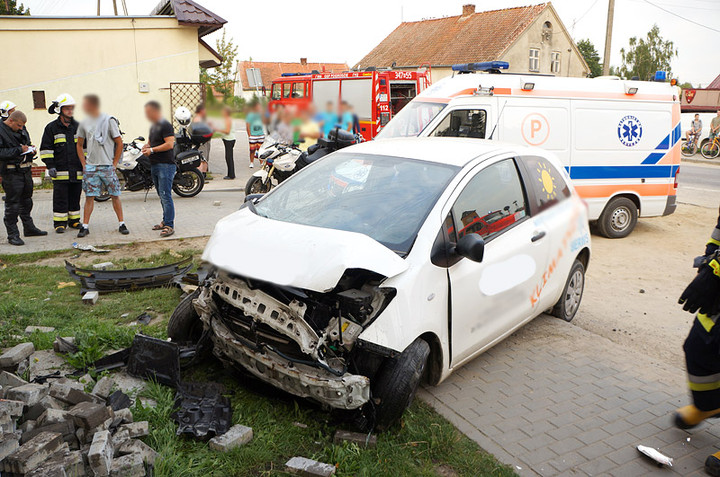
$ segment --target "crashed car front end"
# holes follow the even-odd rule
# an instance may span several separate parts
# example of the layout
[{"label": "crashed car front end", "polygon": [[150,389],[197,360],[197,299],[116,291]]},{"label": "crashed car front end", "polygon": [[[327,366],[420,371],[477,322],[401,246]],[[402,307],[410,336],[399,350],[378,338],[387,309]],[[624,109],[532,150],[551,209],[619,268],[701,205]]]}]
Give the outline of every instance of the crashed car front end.
[{"label": "crashed car front end", "polygon": [[239,365],[258,378],[294,395],[314,400],[333,408],[350,410],[359,408],[370,400],[370,379],[375,361],[371,353],[361,349],[358,337],[394,296],[394,289],[383,289],[378,286],[384,277],[363,270],[348,272],[333,291],[325,293],[278,285],[221,272],[207,282],[194,302],[194,306],[212,339],[214,354],[222,361],[230,366]]}]

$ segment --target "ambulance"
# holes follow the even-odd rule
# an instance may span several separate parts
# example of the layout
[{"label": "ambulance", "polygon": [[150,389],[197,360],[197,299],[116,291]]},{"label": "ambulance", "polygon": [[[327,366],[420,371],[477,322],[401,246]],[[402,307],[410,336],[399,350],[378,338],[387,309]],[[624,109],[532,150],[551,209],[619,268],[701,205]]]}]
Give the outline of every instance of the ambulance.
[{"label": "ambulance", "polygon": [[379,132],[376,139],[412,136],[443,136],[488,139],[539,147],[553,152],[560,158],[579,194],[588,204],[590,219],[597,222],[597,230],[608,238],[623,238],[631,233],[640,217],[667,216],[676,210],[677,180],[680,162],[681,116],[679,99],[670,83],[621,80],[616,78],[595,79],[487,73],[507,68],[507,63],[495,61],[452,66],[457,74],[439,81],[424,90]]},{"label": "ambulance", "polygon": [[407,104],[430,85],[430,76],[428,70],[421,68],[417,71],[383,70],[371,68],[365,71],[334,73],[285,73],[273,81],[269,106],[272,111],[277,105],[292,106],[303,108],[312,103],[317,111],[324,111],[328,102],[332,102],[337,107],[342,101],[346,101],[353,106],[355,113],[359,116],[360,132],[365,140],[373,139],[379,130],[385,125]]}]

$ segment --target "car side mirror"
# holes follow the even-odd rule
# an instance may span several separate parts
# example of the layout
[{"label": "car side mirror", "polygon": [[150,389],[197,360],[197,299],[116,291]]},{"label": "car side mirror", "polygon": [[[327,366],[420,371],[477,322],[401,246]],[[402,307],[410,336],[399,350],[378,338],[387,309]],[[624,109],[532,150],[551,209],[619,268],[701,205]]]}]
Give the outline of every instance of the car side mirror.
[{"label": "car side mirror", "polygon": [[479,263],[483,261],[485,243],[483,239],[479,234],[471,233],[462,237],[458,242],[455,248],[455,253],[471,260]]}]

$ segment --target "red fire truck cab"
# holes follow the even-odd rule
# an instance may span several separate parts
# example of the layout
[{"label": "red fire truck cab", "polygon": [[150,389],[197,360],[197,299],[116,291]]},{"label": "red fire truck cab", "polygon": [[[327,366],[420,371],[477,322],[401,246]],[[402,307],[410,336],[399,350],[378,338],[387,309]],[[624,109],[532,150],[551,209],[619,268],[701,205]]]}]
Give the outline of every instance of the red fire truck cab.
[{"label": "red fire truck cab", "polygon": [[359,116],[361,133],[366,140],[372,139],[390,119],[418,94],[430,85],[430,72],[422,70],[416,71],[380,70],[337,73],[286,73],[273,81],[269,106],[272,111],[278,104],[303,108],[312,103],[318,112],[325,110],[328,102],[333,102],[337,108],[342,101],[346,101],[353,106],[355,113]]}]

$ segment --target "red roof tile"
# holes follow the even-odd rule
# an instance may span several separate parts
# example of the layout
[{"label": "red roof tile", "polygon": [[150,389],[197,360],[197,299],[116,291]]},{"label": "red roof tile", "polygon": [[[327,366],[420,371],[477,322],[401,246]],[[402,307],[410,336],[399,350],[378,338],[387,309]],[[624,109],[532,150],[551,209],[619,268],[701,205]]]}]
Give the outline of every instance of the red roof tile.
[{"label": "red roof tile", "polygon": [[270,89],[273,80],[278,78],[284,73],[310,73],[314,70],[321,72],[337,73],[350,70],[346,63],[316,63],[274,62],[241,61],[237,64],[243,89],[254,89],[249,87],[249,82],[247,78],[247,69],[252,68],[256,68],[260,69],[262,82],[266,89]]},{"label": "red roof tile", "polygon": [[720,89],[720,75],[714,79],[708,86],[706,89]]},{"label": "red roof tile", "polygon": [[210,11],[191,0],[162,0],[154,9],[151,15],[170,15],[175,16],[181,25],[195,26],[199,26],[199,35],[204,36],[221,28],[227,21],[218,15]]},{"label": "red roof tile", "polygon": [[401,23],[394,31],[359,62],[357,66],[363,68],[372,66],[379,67],[390,67],[394,61],[397,67],[416,67],[427,61],[434,66],[445,66],[460,63],[497,60],[505,51],[548,5],[543,3],[538,5],[503,9],[421,21]]}]

